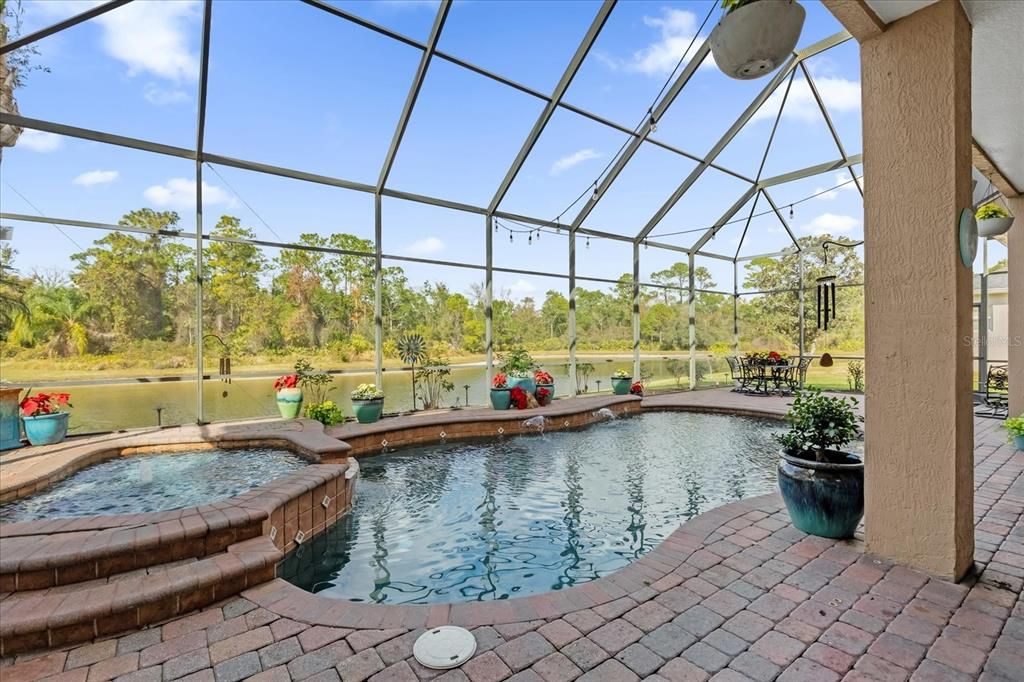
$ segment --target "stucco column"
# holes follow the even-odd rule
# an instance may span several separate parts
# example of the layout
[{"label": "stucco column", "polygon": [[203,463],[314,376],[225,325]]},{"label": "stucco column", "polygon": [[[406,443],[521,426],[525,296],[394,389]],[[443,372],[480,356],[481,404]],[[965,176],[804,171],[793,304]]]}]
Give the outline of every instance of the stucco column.
[{"label": "stucco column", "polygon": [[971,206],[971,28],[958,0],[942,0],[889,25],[884,32],[861,42],[865,194],[866,400],[866,481],[865,518],[867,551],[942,577],[960,579],[973,563],[973,466],[971,270],[960,262],[956,224],[960,211]]},{"label": "stucco column", "polygon": [[1009,412],[1011,416],[1019,416],[1024,413],[1024,196],[1006,199],[1010,210],[1015,217],[1015,223],[1008,233],[1008,328]]}]

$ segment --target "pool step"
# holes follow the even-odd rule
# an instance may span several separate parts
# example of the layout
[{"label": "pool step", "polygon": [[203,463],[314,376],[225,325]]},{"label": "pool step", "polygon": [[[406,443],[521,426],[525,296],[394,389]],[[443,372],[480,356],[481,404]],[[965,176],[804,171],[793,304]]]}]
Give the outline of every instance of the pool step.
[{"label": "pool step", "polygon": [[310,465],[299,471],[228,500],[173,511],[113,516],[100,516],[0,524],[0,539],[4,546],[0,558],[0,593],[36,591],[103,579],[189,559],[199,559],[224,552],[229,546],[267,534],[278,548],[288,552],[299,532],[310,538],[349,510],[357,465],[353,464]]},{"label": "pool step", "polygon": [[204,558],[176,562],[66,586],[0,594],[0,656],[83,642],[152,624],[204,607],[274,578],[276,565],[284,555],[267,536],[262,536],[230,545],[222,552]]}]

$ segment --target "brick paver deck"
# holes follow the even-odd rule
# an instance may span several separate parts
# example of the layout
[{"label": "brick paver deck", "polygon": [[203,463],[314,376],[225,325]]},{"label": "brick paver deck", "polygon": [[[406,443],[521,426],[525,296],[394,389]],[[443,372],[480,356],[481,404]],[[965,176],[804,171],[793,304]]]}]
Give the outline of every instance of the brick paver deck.
[{"label": "brick paver deck", "polygon": [[[347,603],[314,598],[334,607],[311,612],[293,608],[280,581],[273,581],[227,602],[148,629],[70,649],[38,653],[4,661],[0,676],[5,681],[50,679],[75,680],[335,680],[479,682],[509,680],[520,682],[667,680],[932,680],[1024,680],[1024,454],[1006,443],[998,421],[976,421],[975,474],[978,573],[957,585],[863,554],[860,544],[809,537],[792,527],[778,497],[769,495],[717,508],[681,526],[678,540],[632,576],[654,569],[657,579],[596,582],[623,590],[575,608],[558,608],[540,617],[516,621],[508,617],[524,599],[493,603],[493,621],[474,628],[479,650],[462,668],[444,673],[424,669],[411,658],[413,641],[423,630],[382,620],[354,628],[320,624],[344,612]],[[678,398],[705,407],[716,401],[727,407],[776,411],[775,404],[725,393],[712,399],[708,394]],[[432,609],[431,624],[459,620],[459,607]]]}]

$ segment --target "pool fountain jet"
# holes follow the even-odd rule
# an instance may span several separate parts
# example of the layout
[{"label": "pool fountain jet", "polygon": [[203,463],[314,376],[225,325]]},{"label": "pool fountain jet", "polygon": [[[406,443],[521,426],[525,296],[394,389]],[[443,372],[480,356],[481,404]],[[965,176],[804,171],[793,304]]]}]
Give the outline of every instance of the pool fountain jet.
[{"label": "pool fountain jet", "polygon": [[603,419],[609,420],[613,420],[617,418],[616,414],[608,408],[601,408],[593,413],[594,417],[599,417]]},{"label": "pool fountain jet", "polygon": [[545,422],[545,418],[540,415],[536,415],[522,422],[523,427],[527,429],[532,429],[541,434],[544,434]]}]

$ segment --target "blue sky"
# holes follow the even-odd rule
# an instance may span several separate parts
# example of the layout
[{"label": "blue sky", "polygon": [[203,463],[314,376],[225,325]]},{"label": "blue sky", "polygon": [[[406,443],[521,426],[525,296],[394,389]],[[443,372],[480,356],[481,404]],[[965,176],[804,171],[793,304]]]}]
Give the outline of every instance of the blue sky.
[{"label": "blue sky", "polygon": [[[213,16],[206,149],[210,152],[374,184],[421,52],[298,2],[215,0]],[[194,146],[201,5],[193,1],[135,2],[40,42],[40,61],[51,73],[33,73],[18,95],[21,112],[29,116],[186,147]],[[430,68],[387,186],[486,206],[542,108],[542,101],[436,58]],[[145,206],[179,211],[183,228],[194,229],[194,168],[190,161],[28,131],[15,149],[5,150],[0,198],[6,211],[36,213],[14,190],[46,215],[114,223],[127,210]],[[632,128],[640,121],[711,7],[711,0],[680,2],[620,1],[565,97],[566,101]],[[440,41],[440,49],[544,92],[551,92],[598,8],[596,2],[490,2],[455,1]],[[373,201],[369,195],[221,167],[205,173],[207,231],[223,212],[239,216],[262,239],[292,241],[302,232],[373,234]],[[593,182],[622,144],[625,135],[571,112],[557,111],[500,208],[541,218],[552,219]],[[723,76],[708,59],[659,124],[655,137],[700,156],[706,153],[766,82],[736,81]],[[384,199],[384,252],[482,265],[484,224],[479,215]],[[646,142],[585,224],[598,230],[635,235],[695,164]],[[767,177],[839,157],[836,147],[802,77],[796,78],[763,173]],[[807,62],[850,154],[860,152],[858,50],[852,41]],[[710,169],[655,230],[658,235],[708,226],[745,190],[746,184]],[[863,223],[860,195],[849,185],[797,207],[793,227],[800,236],[826,231],[859,239]],[[25,224],[15,230],[21,270],[67,269],[69,255],[103,233],[66,227],[67,239],[51,227]],[[437,3],[399,0],[336,1],[336,5],[419,40],[427,38]],[[501,231],[495,242],[495,265],[564,273],[567,266],[567,239],[546,233],[535,245]],[[781,92],[769,100],[718,158],[718,163],[754,177],[780,102]],[[630,269],[630,244],[594,239],[579,242],[578,273],[611,279]],[[740,255],[778,250],[789,242],[776,219],[767,216],[753,220]],[[45,26],[92,3],[25,0],[25,33]],[[412,282],[441,278],[461,292],[483,276],[470,270],[403,264]],[[773,190],[779,206],[850,179],[848,175],[829,173]],[[799,46],[807,46],[841,29],[820,3],[806,1],[807,19]],[[495,285],[520,297],[566,286],[564,281],[499,274]],[[652,248],[642,251],[643,278],[679,259],[680,254]],[[707,249],[734,255],[743,225],[726,227]],[[731,285],[731,264],[707,260],[720,285]],[[689,247],[697,233],[663,236],[665,242]],[[720,16],[717,6],[699,41]],[[570,222],[579,205],[562,218]]]}]

